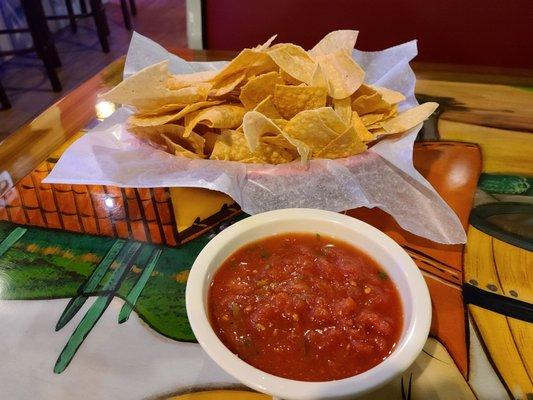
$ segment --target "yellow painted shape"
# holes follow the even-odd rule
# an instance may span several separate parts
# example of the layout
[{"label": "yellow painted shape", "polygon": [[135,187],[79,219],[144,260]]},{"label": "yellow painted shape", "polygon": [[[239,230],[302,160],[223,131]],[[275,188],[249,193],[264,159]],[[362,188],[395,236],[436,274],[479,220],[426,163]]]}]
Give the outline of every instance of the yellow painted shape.
[{"label": "yellow painted shape", "polygon": [[229,205],[234,203],[233,199],[224,193],[201,188],[185,188],[170,188],[170,194],[176,220],[178,233],[190,227],[198,219],[203,220],[220,211],[224,204]]},{"label": "yellow painted shape", "polygon": [[416,83],[415,94],[433,97],[445,97],[461,107],[455,108],[444,108],[443,118],[450,120],[486,126],[497,126],[512,130],[529,129],[533,121],[533,92],[516,87],[489,83],[476,83],[418,79]]},{"label": "yellow painted shape", "polygon": [[438,125],[439,132],[442,139],[464,142],[475,143],[479,145],[482,149],[483,171],[487,173],[500,173],[515,174],[533,176],[533,134],[525,132],[512,131],[469,124],[450,121],[440,118]]},{"label": "yellow painted shape", "polygon": [[272,398],[266,395],[254,392],[245,391],[229,390],[215,390],[211,391],[205,391],[193,393],[186,394],[169,398],[166,400],[271,400]]},{"label": "yellow painted shape", "polygon": [[533,384],[529,376],[521,357],[512,334],[506,317],[497,313],[472,305],[468,305],[469,309],[489,354],[488,355],[492,360],[498,371],[504,380],[506,385],[516,399],[525,399],[525,393],[533,393]]},{"label": "yellow painted shape", "polygon": [[469,225],[467,236],[467,243],[465,247],[464,260],[464,279],[466,283],[472,280],[478,281],[478,287],[487,290],[487,285],[494,285],[497,289],[496,293],[502,294],[502,289],[499,282],[498,275],[494,261],[492,243],[492,237]]},{"label": "yellow painted shape", "polygon": [[[531,378],[533,371],[533,324],[510,318],[470,304],[469,309],[479,330],[485,345],[498,371],[504,380],[506,385],[516,398],[524,398],[524,393],[533,392],[533,385]],[[532,253],[494,238],[471,226],[468,230],[468,237],[465,251],[464,266],[465,281],[476,280],[480,288],[487,290],[487,285],[492,284],[497,288],[497,293],[510,297],[509,290],[515,290],[519,295],[519,299],[531,302],[531,292],[530,283],[533,279],[532,272]]]},{"label": "yellow painted shape", "polygon": [[[512,290],[516,291],[518,295],[517,299],[533,304],[533,252],[528,251],[512,245],[492,237],[493,254],[502,288],[505,294],[511,297],[509,293]],[[533,340],[530,345],[533,349]]]},{"label": "yellow painted shape", "polygon": [[518,351],[525,366],[530,379],[533,377],[533,324],[523,321],[511,318],[507,318],[511,332],[518,350]]}]

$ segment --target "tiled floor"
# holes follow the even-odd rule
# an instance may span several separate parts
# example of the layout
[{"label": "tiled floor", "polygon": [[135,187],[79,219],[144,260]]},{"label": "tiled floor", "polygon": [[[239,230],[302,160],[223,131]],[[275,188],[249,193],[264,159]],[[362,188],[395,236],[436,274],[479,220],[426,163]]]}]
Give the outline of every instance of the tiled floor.
[{"label": "tiled floor", "polygon": [[[68,27],[55,34],[56,43],[63,66],[58,71],[63,88],[61,93],[53,93],[41,62],[35,55],[18,56],[0,65],[0,77],[14,108],[0,112],[0,140],[2,140],[19,127],[29,121],[71,90],[126,52],[131,34],[124,27],[119,0],[110,0],[106,7],[107,16],[111,31],[110,40],[111,51],[107,54],[102,53],[92,19],[79,20],[78,34],[72,34]],[[133,19],[134,30],[153,39],[166,47],[187,47],[185,17],[185,0],[137,0],[138,15]]]}]

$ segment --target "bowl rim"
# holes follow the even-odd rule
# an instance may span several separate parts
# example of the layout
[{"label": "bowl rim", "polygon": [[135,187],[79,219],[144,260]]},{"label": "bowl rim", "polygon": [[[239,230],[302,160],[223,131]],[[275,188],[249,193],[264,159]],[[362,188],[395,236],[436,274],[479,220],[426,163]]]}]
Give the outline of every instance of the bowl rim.
[{"label": "bowl rim", "polygon": [[[258,391],[283,398],[298,399],[308,399],[351,396],[368,392],[383,385],[406,370],[417,358],[427,339],[431,322],[431,302],[428,289],[420,271],[409,255],[391,238],[371,225],[352,217],[335,212],[313,209],[294,208],[277,210],[254,215],[237,222],[216,235],[201,251],[190,270],[186,288],[186,308],[189,322],[198,342],[204,350],[222,369],[247,386]],[[401,267],[408,288],[407,293],[399,293],[403,304],[406,294],[410,297],[411,321],[402,328],[402,337],[392,353],[383,361],[369,370],[354,376],[337,380],[315,382],[292,380],[270,374],[250,365],[229,350],[218,337],[211,326],[205,303],[204,293],[209,266],[214,256],[234,239],[259,227],[264,223],[296,219],[319,220],[342,224],[346,228],[357,231],[378,244],[393,257]],[[234,250],[245,245],[241,243]]]}]

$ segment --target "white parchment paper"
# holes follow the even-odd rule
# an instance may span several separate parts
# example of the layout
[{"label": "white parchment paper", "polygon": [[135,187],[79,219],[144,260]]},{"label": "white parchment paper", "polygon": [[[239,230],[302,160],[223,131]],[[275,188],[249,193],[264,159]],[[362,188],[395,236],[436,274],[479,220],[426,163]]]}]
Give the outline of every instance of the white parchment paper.
[{"label": "white parchment paper", "polygon": [[[371,208],[378,207],[393,216],[402,228],[433,241],[448,244],[465,242],[466,236],[459,219],[423,177],[414,169],[412,159],[413,144],[421,125],[399,137],[384,139],[363,154],[339,160],[312,160],[306,170],[297,162],[279,165],[264,165],[212,160],[195,160],[176,157],[139,140],[127,131],[125,121],[132,111],[123,107],[69,147],[46,179],[46,183],[114,185],[121,187],[199,187],[221,191],[231,196],[247,213],[254,214],[270,210],[291,207],[305,207],[339,211],[363,206]],[[415,76],[408,63],[417,53],[416,40],[378,52],[361,52],[354,49],[353,56],[366,72],[365,82],[401,91],[408,99],[399,106],[400,111],[418,105],[414,96]],[[223,67],[224,62],[188,62],[170,53],[149,39],[134,32],[127,56],[124,75],[128,76],[145,67],[167,59],[172,73],[186,73]]]}]

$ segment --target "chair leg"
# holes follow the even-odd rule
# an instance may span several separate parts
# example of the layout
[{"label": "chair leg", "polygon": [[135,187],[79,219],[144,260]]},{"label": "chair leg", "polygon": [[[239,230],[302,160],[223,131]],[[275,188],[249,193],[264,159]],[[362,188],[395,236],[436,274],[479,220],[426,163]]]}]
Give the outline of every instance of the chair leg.
[{"label": "chair leg", "polygon": [[104,31],[107,37],[108,36],[110,35],[110,31],[107,19],[105,15],[105,7],[103,10],[104,18],[102,19]]},{"label": "chair leg", "polygon": [[38,42],[45,44],[42,46],[35,45],[35,50],[38,57],[44,60],[45,56],[42,52],[46,50],[48,56],[51,60],[55,68],[61,67],[61,62],[52,36],[47,24],[44,10],[41,3],[27,0],[21,0],[20,2],[31,34],[34,42],[36,42],[35,38],[39,38]]},{"label": "chair leg", "polygon": [[19,0],[23,9],[33,41],[36,52],[42,59],[47,74],[52,86],[53,90],[57,92],[63,90],[57,74],[55,68],[60,62],[59,58],[46,24],[44,10],[40,1],[28,0]]},{"label": "chair leg", "polygon": [[136,16],[137,15],[137,11],[136,4],[135,0],[129,0],[130,6],[131,11],[132,15]]},{"label": "chair leg", "polygon": [[9,109],[11,108],[11,104],[8,98],[4,88],[0,81],[0,104],[2,107],[2,109]]},{"label": "chair leg", "polygon": [[122,13],[123,15],[124,23],[127,30],[131,30],[132,29],[129,11],[127,1],[125,0],[120,0]]},{"label": "chair leg", "polygon": [[70,24],[70,28],[73,33],[77,33],[77,26],[76,17],[73,8],[72,0],[65,0],[65,3]]},{"label": "chair leg", "polygon": [[87,12],[87,6],[85,2],[85,0],[81,0],[79,1],[80,7],[80,9],[83,14],[86,14]]},{"label": "chair leg", "polygon": [[104,7],[101,0],[90,0],[91,9],[93,14],[98,35],[102,49],[103,53],[108,53],[110,50],[107,35],[108,37],[108,31],[106,30],[107,22],[105,11]]}]

